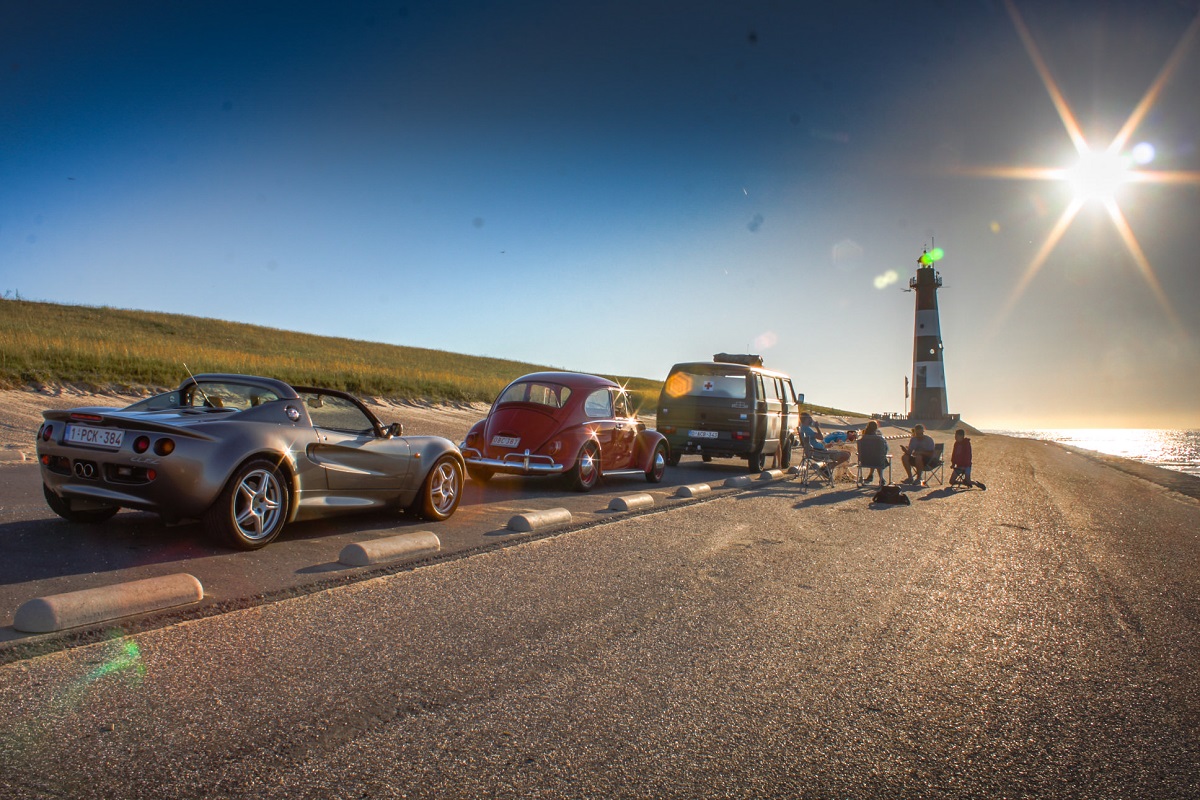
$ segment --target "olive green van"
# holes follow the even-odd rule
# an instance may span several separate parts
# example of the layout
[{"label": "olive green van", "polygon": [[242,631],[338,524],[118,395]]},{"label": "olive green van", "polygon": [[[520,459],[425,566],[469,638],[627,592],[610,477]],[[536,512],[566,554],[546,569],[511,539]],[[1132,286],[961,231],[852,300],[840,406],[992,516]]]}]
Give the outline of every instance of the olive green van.
[{"label": "olive green van", "polygon": [[750,472],[761,472],[768,456],[773,456],[779,447],[781,469],[789,465],[793,440],[792,433],[798,423],[800,407],[789,375],[763,368],[761,356],[718,353],[712,362],[691,362],[677,364],[671,368],[660,395],[657,410],[657,430],[666,437],[670,449],[668,462],[676,466],[684,454],[699,454],[706,461],[716,458],[746,458]]}]

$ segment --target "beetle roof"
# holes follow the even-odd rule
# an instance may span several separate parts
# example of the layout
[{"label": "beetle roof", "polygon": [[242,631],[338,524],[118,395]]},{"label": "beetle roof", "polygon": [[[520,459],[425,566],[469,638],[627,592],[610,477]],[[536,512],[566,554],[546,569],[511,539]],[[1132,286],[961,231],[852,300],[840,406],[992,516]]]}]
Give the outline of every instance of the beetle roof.
[{"label": "beetle roof", "polygon": [[581,373],[567,372],[547,371],[528,374],[513,381],[508,385],[519,383],[535,381],[560,384],[572,389],[599,387],[620,387],[616,382],[599,376]]}]

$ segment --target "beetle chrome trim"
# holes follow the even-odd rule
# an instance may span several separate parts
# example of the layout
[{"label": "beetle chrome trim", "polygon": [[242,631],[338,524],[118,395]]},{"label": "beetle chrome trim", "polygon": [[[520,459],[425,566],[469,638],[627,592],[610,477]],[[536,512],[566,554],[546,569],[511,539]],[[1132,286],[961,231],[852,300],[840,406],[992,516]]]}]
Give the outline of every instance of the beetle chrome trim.
[{"label": "beetle chrome trim", "polygon": [[526,453],[510,453],[505,455],[503,459],[486,458],[475,448],[460,448],[467,466],[485,467],[496,471],[514,474],[561,474],[565,469],[564,465],[555,462],[549,456]]}]

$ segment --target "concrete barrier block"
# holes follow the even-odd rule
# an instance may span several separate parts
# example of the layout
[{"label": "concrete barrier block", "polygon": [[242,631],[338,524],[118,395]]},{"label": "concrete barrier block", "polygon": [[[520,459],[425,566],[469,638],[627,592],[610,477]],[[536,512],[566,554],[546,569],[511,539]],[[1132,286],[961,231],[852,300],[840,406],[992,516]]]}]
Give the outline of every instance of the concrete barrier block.
[{"label": "concrete barrier block", "polygon": [[676,497],[692,498],[711,493],[712,489],[709,484],[703,483],[701,484],[688,485],[677,488]]},{"label": "concrete barrier block", "polygon": [[744,475],[742,476],[732,477],[724,481],[724,488],[744,488],[752,484],[752,478],[748,475]]},{"label": "concrete barrier block", "polygon": [[364,542],[350,544],[343,548],[339,556],[339,562],[349,566],[365,566],[390,561],[420,553],[440,550],[440,539],[431,531],[420,531]]},{"label": "concrete barrier block", "polygon": [[554,508],[544,510],[528,512],[514,516],[509,521],[507,527],[510,531],[523,532],[531,532],[543,528],[555,525],[569,523],[572,518],[571,513],[566,508]]},{"label": "concrete barrier block", "polygon": [[758,477],[758,480],[763,481],[779,479],[783,477],[784,471],[780,469],[764,470]]},{"label": "concrete barrier block", "polygon": [[203,597],[203,589],[197,578],[185,572],[165,576],[136,580],[108,586],[70,592],[28,600],[14,614],[14,629],[27,633],[46,633],[199,602]]},{"label": "concrete barrier block", "polygon": [[654,506],[654,500],[653,496],[647,493],[636,493],[613,498],[608,506],[609,510],[618,511],[627,511],[645,508]]}]

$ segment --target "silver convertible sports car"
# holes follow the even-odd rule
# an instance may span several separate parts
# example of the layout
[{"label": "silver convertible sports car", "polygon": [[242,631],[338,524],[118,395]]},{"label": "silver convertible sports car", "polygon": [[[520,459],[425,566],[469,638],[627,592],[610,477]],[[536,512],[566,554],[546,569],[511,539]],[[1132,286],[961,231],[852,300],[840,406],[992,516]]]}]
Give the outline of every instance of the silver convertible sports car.
[{"label": "silver convertible sports car", "polygon": [[46,411],[36,441],[46,501],[55,513],[72,522],[104,522],[123,507],[155,512],[166,520],[197,519],[228,544],[243,549],[257,549],[273,541],[287,522],[376,507],[402,507],[432,521],[445,520],[457,509],[463,484],[464,461],[453,442],[434,436],[403,436],[400,422],[385,427],[357,398],[336,390],[292,386],[274,379],[232,374],[203,374],[188,378],[177,390],[148,398],[122,409],[97,407]]}]

